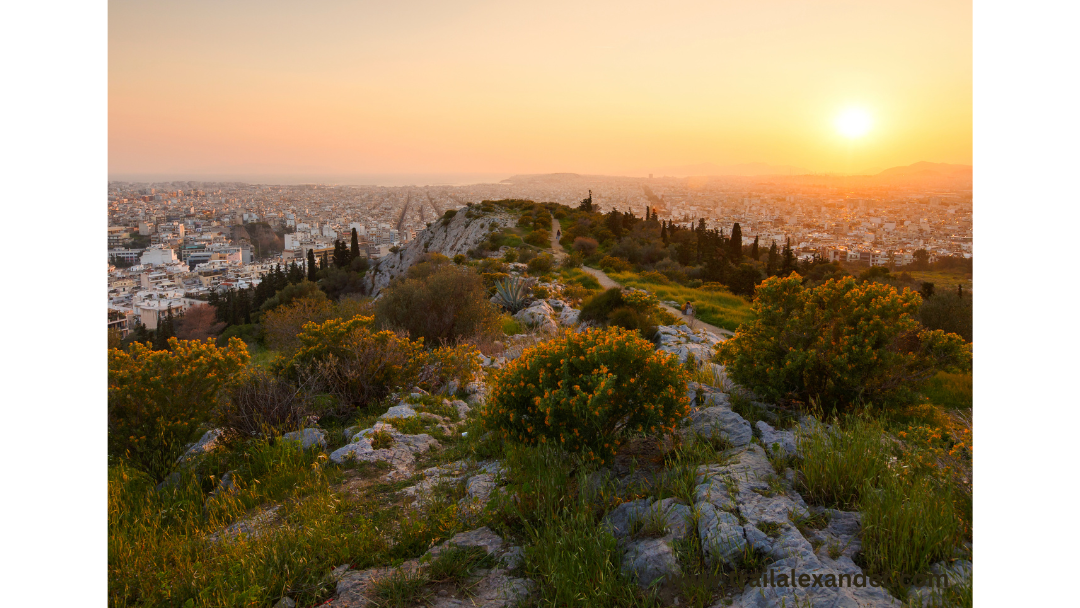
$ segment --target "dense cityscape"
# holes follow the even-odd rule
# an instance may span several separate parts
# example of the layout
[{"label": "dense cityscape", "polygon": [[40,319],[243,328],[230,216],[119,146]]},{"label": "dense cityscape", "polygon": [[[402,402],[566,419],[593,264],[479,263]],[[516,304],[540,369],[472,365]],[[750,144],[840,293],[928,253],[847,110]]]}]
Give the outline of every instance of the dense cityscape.
[{"label": "dense cityscape", "polygon": [[354,228],[366,257],[375,261],[408,242],[448,210],[484,200],[521,199],[573,205],[590,194],[601,211],[617,209],[643,215],[647,207],[662,218],[688,227],[703,218],[708,226],[727,230],[738,221],[746,243],[758,239],[763,246],[790,241],[798,257],[820,256],[828,260],[901,267],[912,263],[915,250],[926,250],[931,261],[944,256],[972,256],[972,199],[970,183],[878,185],[857,185],[776,178],[639,178],[553,174],[511,177],[503,182],[462,186],[391,187],[318,185],[273,185],[196,182],[142,183],[110,182],[108,191],[109,325],[126,334],[136,319],[152,331],[162,316],[202,302],[210,292],[254,286],[277,265],[304,264],[310,249],[318,256],[332,252],[337,238],[349,242]]}]

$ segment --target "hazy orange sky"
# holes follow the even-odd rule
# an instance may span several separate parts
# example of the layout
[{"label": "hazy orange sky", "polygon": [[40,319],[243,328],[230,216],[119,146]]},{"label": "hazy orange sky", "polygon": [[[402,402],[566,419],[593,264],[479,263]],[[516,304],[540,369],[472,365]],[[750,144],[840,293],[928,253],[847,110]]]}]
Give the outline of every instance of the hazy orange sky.
[{"label": "hazy orange sky", "polygon": [[[810,0],[691,2],[472,2],[434,1],[340,2],[210,1],[156,2],[117,0],[109,3],[109,175],[168,174],[180,179],[222,174],[519,173],[557,172],[639,174],[681,165],[763,162],[821,172],[858,172],[924,161],[972,163],[972,8],[969,0],[827,2]],[[836,116],[849,107],[861,108],[872,117],[872,129],[860,139],[848,140],[835,127]]]}]

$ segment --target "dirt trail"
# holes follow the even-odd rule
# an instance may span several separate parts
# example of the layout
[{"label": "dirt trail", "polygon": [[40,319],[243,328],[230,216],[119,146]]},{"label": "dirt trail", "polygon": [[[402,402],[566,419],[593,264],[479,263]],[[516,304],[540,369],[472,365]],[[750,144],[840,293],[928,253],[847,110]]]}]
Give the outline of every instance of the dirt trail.
[{"label": "dirt trail", "polygon": [[[720,338],[725,339],[735,334],[731,331],[708,324],[698,319],[693,319],[683,314],[680,310],[661,303],[661,306],[678,318],[683,320],[694,329],[704,329]],[[557,239],[556,236],[561,230],[558,220],[552,220],[551,247],[556,260],[561,261],[567,254]],[[599,269],[582,266],[582,270],[597,278],[602,288],[622,287]]]}]

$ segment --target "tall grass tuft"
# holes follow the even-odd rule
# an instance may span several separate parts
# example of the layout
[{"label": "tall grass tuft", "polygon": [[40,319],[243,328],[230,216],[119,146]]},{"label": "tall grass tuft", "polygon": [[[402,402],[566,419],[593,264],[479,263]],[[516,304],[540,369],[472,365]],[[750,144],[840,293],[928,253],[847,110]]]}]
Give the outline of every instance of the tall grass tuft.
[{"label": "tall grass tuft", "polygon": [[952,487],[937,483],[932,478],[889,474],[883,477],[876,488],[863,493],[859,506],[862,516],[862,560],[868,570],[881,576],[888,582],[899,573],[926,573],[935,562],[952,557],[953,549],[962,539],[963,525],[954,503]]},{"label": "tall grass tuft", "polygon": [[834,421],[833,430],[821,428],[799,432],[799,449],[804,458],[799,467],[800,491],[809,502],[846,510],[857,508],[864,488],[875,483],[888,469],[889,460],[887,447],[883,440],[884,429],[879,421],[861,415],[851,415],[842,421]]}]

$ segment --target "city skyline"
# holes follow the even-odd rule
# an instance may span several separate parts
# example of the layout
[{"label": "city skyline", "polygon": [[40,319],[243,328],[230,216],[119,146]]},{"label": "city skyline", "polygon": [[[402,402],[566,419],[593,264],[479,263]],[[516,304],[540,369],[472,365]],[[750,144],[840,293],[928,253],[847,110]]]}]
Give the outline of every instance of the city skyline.
[{"label": "city skyline", "polygon": [[863,174],[922,161],[972,165],[971,2],[880,4],[775,2],[757,5],[686,3],[666,11],[634,4],[595,5],[575,11],[557,4],[528,9],[486,3],[382,5],[327,2],[314,5],[175,3],[148,5],[110,2],[109,47],[109,178],[207,179],[216,176],[307,176],[314,180],[330,175],[471,174],[506,175],[560,172],[641,176],[671,168],[707,164],[723,167],[752,163],[799,168],[809,173]]}]

